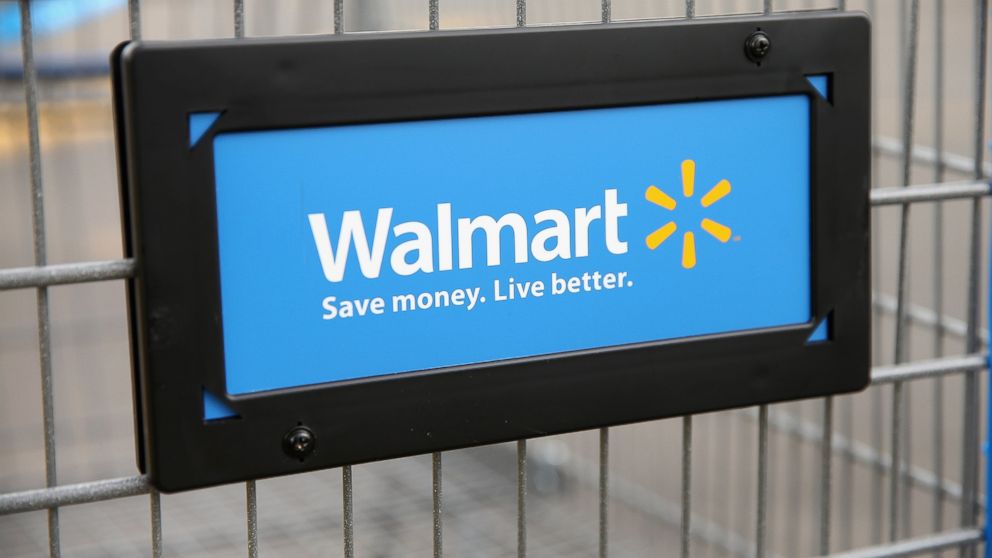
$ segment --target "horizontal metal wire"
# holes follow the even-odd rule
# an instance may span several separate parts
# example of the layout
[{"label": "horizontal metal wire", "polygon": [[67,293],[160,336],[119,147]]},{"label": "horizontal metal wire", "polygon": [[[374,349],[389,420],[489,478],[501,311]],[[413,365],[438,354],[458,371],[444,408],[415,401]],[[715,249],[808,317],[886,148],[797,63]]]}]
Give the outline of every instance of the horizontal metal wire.
[{"label": "horizontal metal wire", "polygon": [[[973,158],[967,156],[944,151],[941,156],[942,164],[947,169],[973,176],[975,172],[975,162]],[[903,155],[902,140],[884,136],[875,136],[872,141],[873,147],[877,153],[897,157]],[[937,151],[928,146],[914,145],[912,149],[912,158],[915,162],[932,164],[937,161]],[[982,168],[984,176],[992,175],[992,163],[985,163]]]},{"label": "horizontal metal wire", "polygon": [[984,196],[990,194],[990,184],[985,181],[966,181],[964,182],[952,182],[918,185],[880,188],[872,190],[870,194],[871,204],[875,206],[893,205],[907,203],[971,198]]},{"label": "horizontal metal wire", "polygon": [[871,375],[871,385],[877,385],[906,380],[913,380],[975,370],[984,370],[987,366],[988,358],[987,354],[974,354],[961,356],[945,357],[935,359],[923,360],[894,365],[877,366],[872,368]]},{"label": "horizontal metal wire", "polygon": [[133,258],[119,260],[98,261],[16,268],[0,269],[0,291],[17,289],[80,283],[129,278],[134,275],[135,265]]},{"label": "horizontal metal wire", "polygon": [[864,548],[847,552],[829,555],[833,558],[893,558],[913,556],[925,553],[956,548],[963,546],[975,546],[983,540],[983,530],[976,528],[968,528],[909,539],[893,543]]},{"label": "horizontal metal wire", "polygon": [[89,503],[150,493],[151,488],[145,476],[129,477],[110,479],[31,490],[0,495],[0,515],[26,512],[84,503]]}]

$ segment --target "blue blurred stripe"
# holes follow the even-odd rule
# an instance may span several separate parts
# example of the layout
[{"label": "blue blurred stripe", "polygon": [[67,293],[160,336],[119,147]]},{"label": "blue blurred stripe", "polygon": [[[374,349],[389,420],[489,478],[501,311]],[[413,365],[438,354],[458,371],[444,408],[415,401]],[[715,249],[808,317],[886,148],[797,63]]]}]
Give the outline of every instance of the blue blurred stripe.
[{"label": "blue blurred stripe", "polygon": [[[42,36],[69,29],[88,20],[114,9],[125,5],[125,0],[33,0],[32,5],[32,22],[36,35]],[[0,7],[0,44],[19,40],[20,32],[20,20],[19,9],[16,3],[8,3]]]}]

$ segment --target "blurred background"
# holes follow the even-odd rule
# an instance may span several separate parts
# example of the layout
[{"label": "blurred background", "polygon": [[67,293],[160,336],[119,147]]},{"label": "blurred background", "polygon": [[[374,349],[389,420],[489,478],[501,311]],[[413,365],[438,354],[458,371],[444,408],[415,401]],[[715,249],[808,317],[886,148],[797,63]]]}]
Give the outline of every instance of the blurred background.
[{"label": "blurred background", "polygon": [[[984,393],[985,373],[970,387],[959,374],[907,382],[904,413],[895,421],[891,384],[833,399],[829,528],[832,552],[886,542],[894,521],[899,539],[956,529],[961,522],[966,390]],[[49,264],[119,259],[122,254],[108,65],[109,50],[128,37],[128,6],[124,0],[33,0],[41,158]],[[976,145],[985,146],[987,95],[978,95],[977,23],[986,17],[971,0],[918,0],[918,29],[910,25],[915,0],[840,1],[845,9],[869,11],[873,20],[873,85],[874,187],[902,186],[907,92],[913,92],[910,185],[975,180]],[[67,484],[137,475],[123,281],[110,281],[49,288],[58,483]],[[981,261],[971,262],[972,200],[913,205],[908,226],[907,361],[965,354],[969,305],[978,304],[982,339],[986,338],[988,203],[981,203]],[[612,556],[677,555],[680,544],[682,419],[672,419],[609,429],[609,549]],[[753,556],[757,517],[758,409],[742,409],[694,417],[692,464],[692,556]],[[528,549],[530,556],[596,556],[599,551],[600,433],[592,431],[530,440],[528,448]],[[768,556],[817,556],[821,549],[823,399],[773,405],[769,409],[767,531]],[[0,495],[46,486],[36,291],[0,289]],[[444,453],[444,547],[448,556],[505,556],[517,553],[517,445],[507,444]],[[432,459],[429,455],[354,466],[354,537],[358,556],[430,556],[432,552]],[[28,131],[17,2],[0,0],[0,269],[34,266]],[[257,482],[259,551],[268,556],[334,556],[342,554],[342,474],[336,469]],[[245,486],[240,484],[161,497],[163,545],[166,556],[237,556],[246,553]],[[141,495],[60,509],[61,546],[66,556],[130,556],[151,554],[149,496]],[[893,364],[901,206],[873,208],[874,362],[878,367]],[[233,36],[232,0],[141,0],[141,33],[146,40],[179,40]],[[247,37],[331,33],[335,30],[334,0],[245,0],[245,32]],[[344,0],[342,29],[348,33],[428,29],[428,0]],[[439,28],[512,27],[518,23],[515,0],[439,0]],[[50,552],[46,511],[0,515],[0,557],[40,556]],[[526,25],[599,23],[602,0],[527,0]],[[612,0],[612,21],[685,17],[684,0]],[[698,0],[697,17],[762,13],[763,0]],[[890,446],[895,423],[902,432],[900,454],[909,459],[898,484],[904,492],[895,511],[889,507]],[[774,11],[837,9],[838,1],[775,0]],[[969,270],[977,263],[982,300],[969,300]],[[970,424],[980,426],[986,405],[982,395],[980,412],[972,410]],[[916,57],[906,56],[913,36],[919,42]]]}]

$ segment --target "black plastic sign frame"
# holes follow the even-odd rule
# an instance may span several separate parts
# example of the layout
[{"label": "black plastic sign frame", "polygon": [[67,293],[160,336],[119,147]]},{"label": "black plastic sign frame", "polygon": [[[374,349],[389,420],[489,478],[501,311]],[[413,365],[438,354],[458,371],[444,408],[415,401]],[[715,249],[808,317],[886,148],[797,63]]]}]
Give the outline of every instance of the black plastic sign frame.
[{"label": "black plastic sign frame", "polygon": [[[267,39],[124,43],[112,55],[126,253],[137,261],[137,274],[129,286],[139,464],[159,490],[170,491],[665,417],[854,391],[869,383],[869,95],[870,23],[864,15],[847,13],[499,30]],[[238,396],[222,395],[239,417],[229,420],[203,421],[203,390],[226,395],[212,141],[188,148],[187,114],[203,111],[224,111],[205,139],[224,132],[520,113],[791,94],[810,95],[812,308],[815,319],[807,324],[376,377]],[[312,433],[307,452],[294,455],[284,438],[301,424]],[[746,42],[759,30],[771,41],[766,57],[756,57]],[[830,341],[807,345],[812,329],[830,315]],[[805,76],[830,75],[829,100],[818,95]]]}]

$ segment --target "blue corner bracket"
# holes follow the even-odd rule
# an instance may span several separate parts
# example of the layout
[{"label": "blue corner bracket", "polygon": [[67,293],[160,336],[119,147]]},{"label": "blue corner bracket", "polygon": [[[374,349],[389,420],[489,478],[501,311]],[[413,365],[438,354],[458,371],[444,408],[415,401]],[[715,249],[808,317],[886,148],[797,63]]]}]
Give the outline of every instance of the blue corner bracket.
[{"label": "blue corner bracket", "polygon": [[191,113],[188,115],[189,135],[189,147],[193,148],[216,121],[221,116],[222,112],[218,111],[214,112],[201,112]]},{"label": "blue corner bracket", "polygon": [[230,418],[238,418],[239,416],[224,400],[204,389],[202,393],[203,395],[203,421],[209,421]]},{"label": "blue corner bracket", "polygon": [[818,324],[807,340],[805,344],[821,343],[829,340],[831,327],[830,325],[832,314],[832,312]]},{"label": "blue corner bracket", "polygon": [[818,74],[816,75],[810,75],[806,76],[807,80],[819,94],[824,99],[828,101],[832,101],[830,94],[830,86],[831,74]]}]

